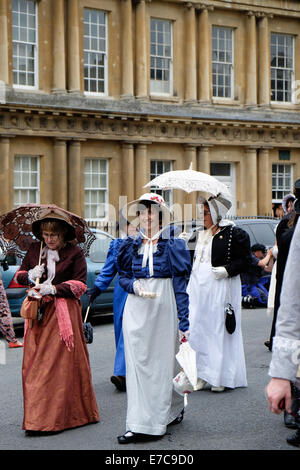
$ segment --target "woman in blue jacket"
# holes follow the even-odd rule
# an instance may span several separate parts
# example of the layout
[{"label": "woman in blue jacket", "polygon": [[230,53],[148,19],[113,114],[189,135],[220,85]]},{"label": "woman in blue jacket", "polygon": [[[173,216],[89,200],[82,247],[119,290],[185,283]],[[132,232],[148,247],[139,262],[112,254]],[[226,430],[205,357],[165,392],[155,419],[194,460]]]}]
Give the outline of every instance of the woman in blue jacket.
[{"label": "woman in blue jacket", "polygon": [[127,238],[121,246],[118,257],[120,284],[128,294],[123,314],[123,328],[126,364],[127,410],[126,433],[118,438],[119,443],[123,444],[164,435],[167,425],[181,420],[184,413],[179,414],[183,407],[182,397],[177,396],[178,402],[175,407],[173,392],[173,383],[176,348],[178,340],[178,328],[180,337],[186,336],[189,328],[188,312],[188,296],[186,292],[186,279],[190,273],[191,267],[190,256],[183,240],[169,236],[161,228],[164,224],[164,215],[169,212],[162,197],[153,193],[144,195],[129,205],[139,215],[140,235],[134,239]]},{"label": "woman in blue jacket", "polygon": [[[118,273],[119,269],[117,258],[120,247],[124,241],[123,237],[112,240],[110,244],[105,264],[95,281],[94,287],[88,291],[90,298],[90,304],[94,301],[96,297],[106,290],[115,277],[117,274],[117,276],[114,288],[113,303],[114,323],[114,327],[116,351],[114,366],[114,371],[111,377],[111,381],[119,391],[126,391],[126,371],[124,351],[124,344],[122,326],[123,312],[128,293],[120,286]],[[129,236],[136,236],[136,228],[129,225],[127,227],[127,232]]]}]

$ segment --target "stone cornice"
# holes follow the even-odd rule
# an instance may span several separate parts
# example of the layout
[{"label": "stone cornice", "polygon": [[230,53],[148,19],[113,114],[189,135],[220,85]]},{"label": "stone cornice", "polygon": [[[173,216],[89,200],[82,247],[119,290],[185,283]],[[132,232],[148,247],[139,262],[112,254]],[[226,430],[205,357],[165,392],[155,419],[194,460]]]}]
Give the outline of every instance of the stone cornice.
[{"label": "stone cornice", "polygon": [[20,92],[10,89],[5,95],[5,104],[0,104],[0,111],[9,111],[13,113],[19,111],[29,115],[33,114],[71,117],[75,115],[88,118],[92,115],[96,118],[106,116],[110,119],[120,118],[122,120],[151,120],[155,119],[164,120],[197,121],[201,120],[248,123],[259,123],[265,125],[300,125],[299,105],[291,105],[290,109],[286,107],[250,107],[235,105],[224,105],[220,104],[202,105],[198,102],[192,106],[179,103],[170,103],[143,101],[133,98],[125,100],[116,100],[109,98],[90,98],[80,95],[60,94],[59,97],[55,94]]},{"label": "stone cornice", "polygon": [[[189,0],[189,2],[196,7],[198,5],[205,4],[206,6],[229,11],[255,11],[255,13],[270,13],[274,15],[280,16],[300,18],[300,5],[298,1],[294,0],[290,0],[283,3],[278,0],[270,0],[263,2],[255,0],[240,0],[242,1],[234,0],[230,1],[226,0],[205,0],[203,3],[198,0]],[[185,4],[188,0],[160,0],[164,3],[170,3]]]},{"label": "stone cornice", "polygon": [[255,145],[257,148],[269,146],[286,147],[295,147],[300,148],[300,122],[296,124],[248,122],[243,122],[224,120],[193,119],[155,116],[143,116],[108,114],[82,113],[41,112],[40,110],[26,110],[6,108],[0,107],[0,135],[7,137],[43,137],[56,139],[73,140],[81,139],[115,141],[124,141],[135,144],[149,142],[188,144],[196,146],[211,145],[251,146]]}]

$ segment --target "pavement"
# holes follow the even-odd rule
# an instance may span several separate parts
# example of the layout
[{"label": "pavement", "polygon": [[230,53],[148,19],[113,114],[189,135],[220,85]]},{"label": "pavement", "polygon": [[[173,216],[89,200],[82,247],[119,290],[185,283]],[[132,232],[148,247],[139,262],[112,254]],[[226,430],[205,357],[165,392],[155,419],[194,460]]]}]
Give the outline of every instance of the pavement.
[{"label": "pavement", "polygon": [[[286,443],[286,437],[293,432],[284,426],[282,414],[278,416],[271,413],[268,409],[265,394],[265,388],[269,381],[268,370],[271,354],[263,342],[268,338],[272,319],[266,315],[266,309],[242,310],[242,324],[247,371],[248,387],[228,390],[222,393],[214,393],[207,389],[190,394],[183,422],[179,425],[168,427],[167,434],[157,441],[120,446],[117,441],[117,436],[125,432],[126,404],[126,393],[117,391],[110,381],[112,373],[115,350],[112,315],[93,320],[94,332],[94,342],[88,346],[94,386],[101,417],[100,422],[47,437],[25,437],[22,427],[23,412],[21,370],[23,349],[5,350],[5,364],[0,362],[0,385],[1,407],[0,434],[0,450],[100,450],[103,459],[112,459],[119,455],[137,455],[143,451],[156,455],[160,454],[193,456],[194,465],[202,451],[230,450],[265,451],[276,450],[299,451]],[[23,319],[15,319],[15,326],[18,337],[22,339],[23,329]],[[0,340],[2,353],[4,340]],[[119,462],[104,462],[115,465]],[[155,460],[149,464],[159,464]]]}]

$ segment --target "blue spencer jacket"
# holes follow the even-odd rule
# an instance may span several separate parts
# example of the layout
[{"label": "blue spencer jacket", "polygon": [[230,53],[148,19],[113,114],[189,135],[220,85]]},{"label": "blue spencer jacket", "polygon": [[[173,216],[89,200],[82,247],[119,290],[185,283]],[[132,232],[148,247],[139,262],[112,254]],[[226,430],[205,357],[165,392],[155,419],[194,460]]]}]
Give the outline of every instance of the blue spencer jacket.
[{"label": "blue spencer jacket", "polygon": [[[179,321],[179,328],[182,332],[189,330],[189,298],[186,291],[187,283],[187,279],[191,271],[191,264],[189,251],[187,250],[184,240],[176,238],[163,238],[161,234],[157,244],[157,249],[153,256],[153,264],[154,272],[153,277],[160,278],[172,278],[173,282],[173,286],[176,302]],[[120,283],[124,290],[130,293],[134,293],[133,288],[133,284],[134,280],[142,278],[150,278],[148,262],[146,267],[142,268],[142,263],[143,255],[137,253],[142,243],[142,238],[140,236],[134,239],[130,238],[125,239],[119,251],[118,259]]]}]

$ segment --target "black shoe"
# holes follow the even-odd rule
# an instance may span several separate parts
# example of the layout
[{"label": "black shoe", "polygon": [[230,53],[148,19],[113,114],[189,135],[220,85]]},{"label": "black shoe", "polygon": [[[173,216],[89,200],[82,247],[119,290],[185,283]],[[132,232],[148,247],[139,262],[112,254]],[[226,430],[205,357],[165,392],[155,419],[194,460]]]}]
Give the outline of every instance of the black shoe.
[{"label": "black shoe", "polygon": [[119,391],[126,391],[126,378],[123,376],[115,376],[113,375],[110,379],[111,381]]},{"label": "black shoe", "polygon": [[300,448],[300,429],[296,429],[298,430],[292,435],[288,438],[287,439],[287,443],[296,447]]},{"label": "black shoe", "polygon": [[180,424],[182,421],[184,417],[184,408],[177,417],[170,423],[169,424],[169,425],[173,425]]},{"label": "black shoe", "polygon": [[285,426],[291,429],[297,429],[298,427],[295,421],[295,417],[285,411],[284,412],[284,422]]},{"label": "black shoe", "polygon": [[130,431],[129,431],[122,435],[117,437],[119,444],[126,444],[134,442],[137,442],[139,439],[140,434],[134,433]]},{"label": "black shoe", "polygon": [[120,436],[117,437],[119,444],[126,444],[140,442],[144,442],[152,440],[160,439],[162,436],[158,435],[151,435],[139,433],[135,433],[130,431],[127,431],[124,435]]},{"label": "black shoe", "polygon": [[25,430],[25,436],[32,437],[36,437],[49,436],[58,434],[64,431],[39,431],[29,430]]}]

